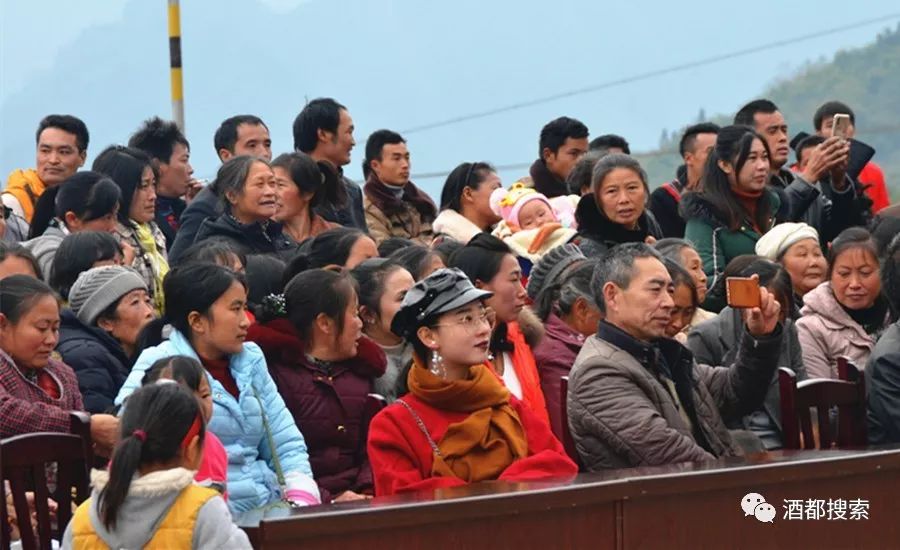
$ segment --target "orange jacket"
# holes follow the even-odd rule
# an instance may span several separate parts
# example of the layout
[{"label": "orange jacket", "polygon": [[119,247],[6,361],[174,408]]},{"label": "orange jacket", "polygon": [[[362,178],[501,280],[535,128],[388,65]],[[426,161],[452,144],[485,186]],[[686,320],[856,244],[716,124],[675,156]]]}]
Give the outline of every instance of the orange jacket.
[{"label": "orange jacket", "polygon": [[16,198],[24,211],[26,221],[30,224],[32,220],[36,203],[45,190],[46,186],[39,177],[35,170],[31,169],[27,170],[16,170],[11,173],[8,178],[6,187],[3,191],[4,194],[10,194]]},{"label": "orange jacket", "polygon": [[[511,355],[514,369],[522,390],[522,401],[531,407],[537,416],[549,425],[549,417],[533,353],[522,332],[517,322],[512,322],[507,325],[507,340],[514,345],[514,349]],[[489,362],[488,365],[493,369],[493,364]]]}]

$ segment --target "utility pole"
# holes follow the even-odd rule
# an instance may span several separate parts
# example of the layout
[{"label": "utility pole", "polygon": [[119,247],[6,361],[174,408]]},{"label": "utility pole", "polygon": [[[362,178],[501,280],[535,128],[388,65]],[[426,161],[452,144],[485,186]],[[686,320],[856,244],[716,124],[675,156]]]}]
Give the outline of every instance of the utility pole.
[{"label": "utility pole", "polygon": [[182,65],[181,44],[180,11],[179,0],[168,0],[168,24],[171,82],[171,92],[173,116],[174,120],[183,133],[185,132]]}]

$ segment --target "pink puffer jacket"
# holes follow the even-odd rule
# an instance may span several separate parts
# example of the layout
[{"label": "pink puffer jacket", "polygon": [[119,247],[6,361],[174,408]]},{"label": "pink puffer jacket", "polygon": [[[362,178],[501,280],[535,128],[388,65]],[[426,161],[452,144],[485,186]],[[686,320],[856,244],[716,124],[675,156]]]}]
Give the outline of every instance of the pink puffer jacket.
[{"label": "pink puffer jacket", "polygon": [[[842,307],[835,296],[830,283],[826,281],[810,292],[804,298],[804,305],[801,311],[801,317],[796,324],[808,378],[837,378],[837,358],[844,355],[859,368],[864,368],[875,345],[875,338],[867,334],[861,325],[855,322]],[[885,317],[884,327],[889,324],[889,316]]]}]

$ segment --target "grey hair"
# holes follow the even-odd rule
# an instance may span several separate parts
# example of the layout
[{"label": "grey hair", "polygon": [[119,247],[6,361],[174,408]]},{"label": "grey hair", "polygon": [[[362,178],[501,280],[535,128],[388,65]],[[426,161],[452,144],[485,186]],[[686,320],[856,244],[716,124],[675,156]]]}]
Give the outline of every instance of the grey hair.
[{"label": "grey hair", "polygon": [[220,167],[217,173],[213,189],[225,206],[230,209],[230,204],[227,198],[227,192],[233,192],[239,196],[243,194],[245,185],[252,165],[257,162],[261,162],[267,166],[270,166],[268,162],[261,158],[247,155],[242,155],[231,158]]},{"label": "grey hair", "polygon": [[684,267],[681,255],[683,250],[688,248],[696,250],[692,243],[684,239],[676,238],[667,238],[657,241],[654,245],[655,250],[661,254],[663,258],[667,258],[673,260],[683,267]]},{"label": "grey hair", "polygon": [[649,197],[648,177],[646,171],[643,169],[638,161],[629,155],[620,153],[610,153],[601,157],[594,166],[592,174],[591,187],[592,192],[595,192],[609,173],[616,169],[622,168],[631,170],[638,174],[645,188],[646,196]]},{"label": "grey hair", "polygon": [[604,255],[601,262],[597,263],[592,276],[591,287],[597,307],[604,315],[606,311],[606,306],[603,296],[603,288],[606,283],[610,282],[623,289],[629,286],[633,277],[635,260],[641,258],[654,258],[662,262],[663,258],[658,251],[644,243],[628,243],[615,246]]}]

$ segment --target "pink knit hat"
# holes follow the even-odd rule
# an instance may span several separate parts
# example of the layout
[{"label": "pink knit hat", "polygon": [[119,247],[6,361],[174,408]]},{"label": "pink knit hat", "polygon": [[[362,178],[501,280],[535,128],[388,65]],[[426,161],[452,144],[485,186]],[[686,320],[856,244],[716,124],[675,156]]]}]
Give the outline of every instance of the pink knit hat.
[{"label": "pink knit hat", "polygon": [[508,189],[499,188],[492,192],[490,199],[490,206],[493,212],[504,219],[509,226],[514,227],[519,227],[519,213],[524,206],[528,203],[535,200],[543,201],[554,214],[556,216],[554,209],[547,197],[531,188],[527,188],[520,182],[516,182]]}]

